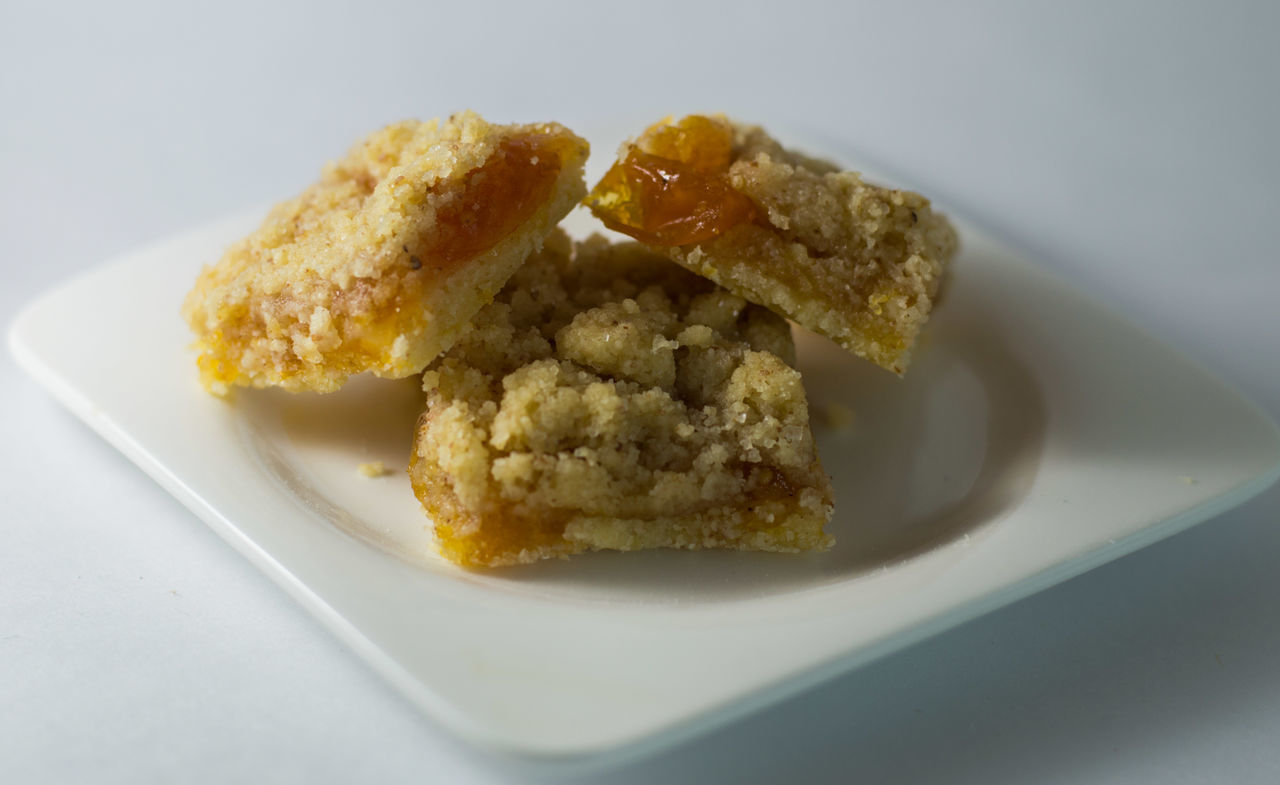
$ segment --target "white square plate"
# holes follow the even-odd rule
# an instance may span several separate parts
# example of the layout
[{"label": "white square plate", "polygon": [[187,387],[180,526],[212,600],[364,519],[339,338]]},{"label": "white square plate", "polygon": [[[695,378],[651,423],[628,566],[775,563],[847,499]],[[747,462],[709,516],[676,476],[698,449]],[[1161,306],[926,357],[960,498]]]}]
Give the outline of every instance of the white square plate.
[{"label": "white square plate", "polygon": [[[837,492],[834,550],[820,555],[661,552],[597,555],[488,573],[461,571],[430,553],[424,518],[403,472],[375,480],[358,475],[356,464],[376,459],[403,471],[419,401],[416,382],[360,379],[330,397],[251,391],[220,401],[201,390],[178,307],[200,266],[257,223],[256,211],[125,256],[64,286],[29,306],[12,329],[11,345],[20,362],[60,399],[314,613],[343,640],[442,724],[485,747],[540,759],[610,762],[669,744],[1165,537],[1243,501],[1277,479],[1280,435],[1264,415],[1228,387],[966,224],[946,301],[937,311],[905,381],[874,368],[797,329],[800,363],[815,414],[840,404],[857,413],[851,429],[818,429],[819,449]],[[580,231],[591,223],[578,215],[569,221]]]}]

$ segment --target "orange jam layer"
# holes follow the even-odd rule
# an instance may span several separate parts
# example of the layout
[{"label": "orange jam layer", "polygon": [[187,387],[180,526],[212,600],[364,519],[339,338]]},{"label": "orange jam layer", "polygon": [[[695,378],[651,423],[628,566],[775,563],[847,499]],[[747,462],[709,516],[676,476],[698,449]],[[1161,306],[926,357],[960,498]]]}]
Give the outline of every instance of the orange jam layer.
[{"label": "orange jam layer", "polygon": [[757,208],[749,198],[731,187],[728,174],[732,158],[732,131],[726,124],[693,114],[675,123],[661,123],[646,130],[622,159],[613,165],[585,200],[595,215],[608,227],[651,245],[678,246],[707,241],[757,217]]},{"label": "orange jam layer", "polygon": [[503,139],[489,160],[449,187],[455,191],[455,196],[438,210],[435,224],[416,250],[425,262],[437,271],[446,272],[489,250],[511,234],[549,200],[564,161],[577,140],[567,135],[556,136],[527,134]]},{"label": "orange jam layer", "polygon": [[[501,505],[482,516],[479,531],[466,536],[458,536],[450,518],[427,507],[436,524],[435,531],[442,554],[455,563],[471,567],[480,567],[514,563],[522,551],[534,552],[548,550],[567,553],[572,550],[563,536],[570,517],[568,513],[558,510],[545,510],[538,514],[518,514],[510,505]],[[464,514],[459,523],[469,517]]]}]

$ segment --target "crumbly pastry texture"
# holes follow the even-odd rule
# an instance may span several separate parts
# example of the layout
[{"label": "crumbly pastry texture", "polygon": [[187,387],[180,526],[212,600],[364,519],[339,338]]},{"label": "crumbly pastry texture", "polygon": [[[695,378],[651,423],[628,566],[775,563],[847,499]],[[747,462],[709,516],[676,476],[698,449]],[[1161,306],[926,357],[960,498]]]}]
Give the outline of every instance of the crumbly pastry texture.
[{"label": "crumbly pastry texture", "polygon": [[785,149],[758,127],[739,124],[722,117],[691,116],[678,121],[667,118],[621,148],[618,162],[586,199],[596,214],[610,227],[631,235],[692,271],[832,339],[850,351],[896,373],[905,372],[916,335],[928,317],[946,265],[958,246],[954,227],[919,194],[867,184],[859,175]]},{"label": "crumbly pastry texture", "polygon": [[367,371],[390,378],[416,374],[463,333],[469,322],[584,194],[582,170],[589,145],[558,124],[492,125],[469,111],[440,122],[401,121],[372,134],[324,170],[321,179],[298,196],[275,207],[257,230],[230,248],[219,262],[204,269],[184,303],[183,314],[196,334],[200,377],[211,391],[222,394],[232,385],[327,392],[338,388],[349,376]]},{"label": "crumbly pastry texture", "polygon": [[601,549],[721,547],[789,552],[828,548],[833,540],[822,531],[832,511],[832,490],[815,453],[804,389],[794,367],[790,327],[783,319],[633,243],[613,245],[597,236],[575,246],[559,233],[521,267],[493,302],[482,309],[469,332],[423,373],[428,406],[419,420],[409,472],[415,491],[432,520],[443,555],[468,567],[507,565]]}]

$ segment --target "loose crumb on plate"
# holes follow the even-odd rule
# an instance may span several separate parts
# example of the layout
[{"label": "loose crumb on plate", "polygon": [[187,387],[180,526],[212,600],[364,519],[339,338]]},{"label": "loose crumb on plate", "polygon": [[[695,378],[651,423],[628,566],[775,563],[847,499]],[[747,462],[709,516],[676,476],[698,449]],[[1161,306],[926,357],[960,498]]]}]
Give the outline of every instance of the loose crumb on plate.
[{"label": "loose crumb on plate", "polygon": [[374,478],[386,476],[392,473],[386,466],[384,462],[379,460],[379,461],[364,462],[359,464],[357,468],[358,472],[362,475],[369,478]]}]

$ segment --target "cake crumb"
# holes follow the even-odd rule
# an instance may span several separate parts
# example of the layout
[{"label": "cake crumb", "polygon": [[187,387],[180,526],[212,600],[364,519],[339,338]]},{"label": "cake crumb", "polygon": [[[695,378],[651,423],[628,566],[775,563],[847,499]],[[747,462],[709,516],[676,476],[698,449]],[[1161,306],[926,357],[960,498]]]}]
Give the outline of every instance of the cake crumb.
[{"label": "cake crumb", "polygon": [[357,468],[359,473],[364,477],[373,478],[381,477],[391,474],[391,470],[387,468],[383,461],[373,461],[360,463]]}]

